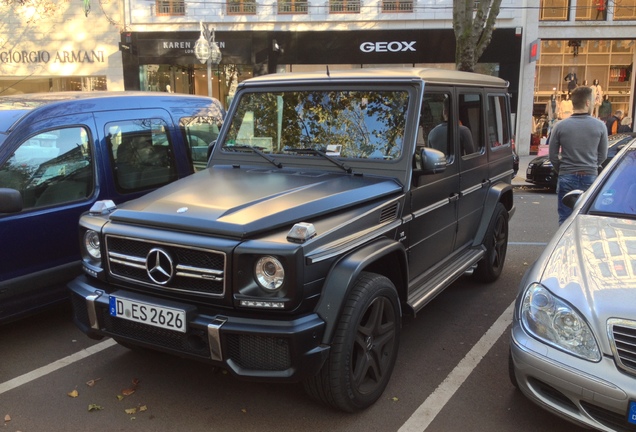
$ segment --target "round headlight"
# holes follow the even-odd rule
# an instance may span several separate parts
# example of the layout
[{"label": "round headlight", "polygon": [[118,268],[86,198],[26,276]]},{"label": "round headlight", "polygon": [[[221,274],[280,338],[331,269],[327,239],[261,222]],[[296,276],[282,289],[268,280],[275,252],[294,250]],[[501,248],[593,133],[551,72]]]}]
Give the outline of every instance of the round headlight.
[{"label": "round headlight", "polygon": [[271,256],[265,256],[258,260],[255,267],[255,274],[258,284],[264,289],[272,292],[278,290],[283,285],[284,279],[284,270],[282,265],[279,260]]},{"label": "round headlight", "polygon": [[87,230],[84,234],[83,241],[84,239],[84,247],[87,253],[92,259],[99,260],[101,259],[100,239],[99,234],[95,231],[91,230]]}]

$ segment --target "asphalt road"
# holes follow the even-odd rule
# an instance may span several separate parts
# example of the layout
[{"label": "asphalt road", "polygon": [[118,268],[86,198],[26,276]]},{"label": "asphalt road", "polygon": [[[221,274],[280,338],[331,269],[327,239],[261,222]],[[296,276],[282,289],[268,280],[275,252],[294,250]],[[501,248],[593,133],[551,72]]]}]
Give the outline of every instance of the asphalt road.
[{"label": "asphalt road", "polygon": [[5,432],[66,431],[304,431],[398,431],[402,432],[495,431],[577,431],[582,430],[540,409],[515,390],[508,378],[508,354],[511,308],[523,273],[538,255],[557,228],[556,197],[547,191],[526,186],[517,180],[515,200],[517,212],[511,222],[507,261],[502,277],[493,284],[478,284],[465,276],[431,302],[414,318],[405,318],[397,364],[386,392],[375,405],[361,413],[346,414],[318,405],[306,397],[300,385],[278,385],[242,382],[205,364],[147,351],[131,351],[107,341],[90,341],[72,325],[69,307],[61,307],[0,328],[0,417]]}]

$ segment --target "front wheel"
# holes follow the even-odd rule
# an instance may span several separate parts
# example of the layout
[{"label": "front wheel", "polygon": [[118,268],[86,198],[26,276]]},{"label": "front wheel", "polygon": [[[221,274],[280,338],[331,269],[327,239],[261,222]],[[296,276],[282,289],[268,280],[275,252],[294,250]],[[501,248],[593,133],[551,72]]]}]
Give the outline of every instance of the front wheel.
[{"label": "front wheel", "polygon": [[491,219],[490,224],[484,238],[484,245],[486,248],[486,255],[480,260],[474,273],[475,279],[484,282],[493,282],[501,275],[506,257],[508,238],[508,212],[502,203],[498,203]]},{"label": "front wheel", "polygon": [[389,279],[381,275],[370,273],[362,273],[349,295],[336,330],[329,357],[318,374],[304,382],[304,388],[311,397],[339,409],[349,412],[360,410],[372,405],[383,393],[389,381],[397,356],[400,331],[400,309],[398,296],[395,287]]}]

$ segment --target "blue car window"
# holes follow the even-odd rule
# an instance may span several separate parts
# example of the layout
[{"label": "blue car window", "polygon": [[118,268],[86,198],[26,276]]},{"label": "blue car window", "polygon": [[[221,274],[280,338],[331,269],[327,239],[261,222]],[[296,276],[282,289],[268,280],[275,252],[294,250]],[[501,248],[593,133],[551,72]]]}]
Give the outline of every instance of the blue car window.
[{"label": "blue car window", "polygon": [[106,141],[113,162],[114,176],[118,190],[123,193],[151,188],[155,188],[173,181],[177,178],[176,166],[172,144],[169,138],[168,129],[165,123],[159,119],[145,119],[141,120],[119,121],[106,124]]},{"label": "blue car window", "polygon": [[94,171],[87,131],[81,127],[71,127],[44,132],[31,137],[23,142],[0,169],[0,186],[15,189],[22,193],[24,209],[57,205],[85,199],[92,195],[94,184]]}]

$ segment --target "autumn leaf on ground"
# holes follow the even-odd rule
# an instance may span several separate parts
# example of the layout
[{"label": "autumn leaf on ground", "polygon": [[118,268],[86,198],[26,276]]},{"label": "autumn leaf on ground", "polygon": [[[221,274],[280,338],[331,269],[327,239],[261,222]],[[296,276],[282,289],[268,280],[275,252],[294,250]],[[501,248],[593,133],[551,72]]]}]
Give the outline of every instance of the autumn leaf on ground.
[{"label": "autumn leaf on ground", "polygon": [[122,401],[124,398],[124,396],[120,395],[118,395],[116,396],[119,401]]},{"label": "autumn leaf on ground", "polygon": [[146,405],[143,405],[139,407],[139,412],[143,412],[148,410],[146,409],[148,409]]},{"label": "autumn leaf on ground", "polygon": [[89,404],[88,407],[88,411],[94,411],[103,410],[103,407],[99,405],[95,404]]},{"label": "autumn leaf on ground", "polygon": [[86,382],[86,385],[90,387],[93,387],[96,383],[98,381],[102,379],[100,378],[95,378],[97,379],[92,379]]},{"label": "autumn leaf on ground", "polygon": [[247,409],[243,408],[240,410],[244,413],[247,413]]},{"label": "autumn leaf on ground", "polygon": [[67,393],[69,397],[75,398],[79,396],[79,394],[77,390],[76,389],[72,391],[68,393]]},{"label": "autumn leaf on ground", "polygon": [[140,381],[136,378],[135,377],[132,381],[132,385],[130,388],[122,390],[122,394],[125,396],[128,396],[133,394],[136,390],[138,386]]},{"label": "autumn leaf on ground", "polygon": [[4,421],[7,422],[11,421],[11,419],[10,415],[7,414],[6,416],[5,414]]},{"label": "autumn leaf on ground", "polygon": [[399,400],[398,397],[394,397],[391,399],[395,402],[397,402]]},{"label": "autumn leaf on ground", "polygon": [[128,408],[130,409],[125,409],[125,412],[128,414],[133,415],[131,414],[136,414],[137,412],[137,408]]}]

